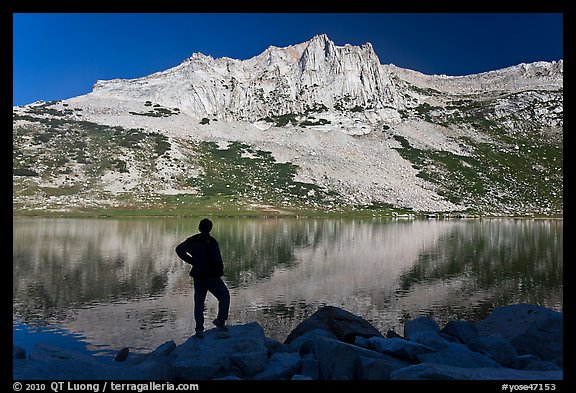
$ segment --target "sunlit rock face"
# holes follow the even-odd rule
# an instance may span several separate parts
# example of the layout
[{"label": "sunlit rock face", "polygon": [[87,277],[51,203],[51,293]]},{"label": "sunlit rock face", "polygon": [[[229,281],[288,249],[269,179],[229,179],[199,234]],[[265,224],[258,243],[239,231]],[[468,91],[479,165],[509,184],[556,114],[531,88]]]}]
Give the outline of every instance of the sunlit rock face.
[{"label": "sunlit rock face", "polygon": [[504,91],[517,92],[529,89],[549,90],[563,87],[563,61],[522,64],[501,70],[465,76],[427,75],[390,65],[382,65],[371,44],[337,46],[323,33],[303,43],[282,48],[271,46],[259,55],[243,61],[225,57],[217,58],[196,53],[176,67],[140,78],[128,80],[118,79],[96,82],[91,97],[155,102],[167,107],[178,107],[185,113],[198,117],[213,116],[220,119],[254,121],[271,116],[298,114],[321,108],[336,112],[372,110],[366,120],[393,120],[399,111],[416,107],[436,92],[459,95]]}]

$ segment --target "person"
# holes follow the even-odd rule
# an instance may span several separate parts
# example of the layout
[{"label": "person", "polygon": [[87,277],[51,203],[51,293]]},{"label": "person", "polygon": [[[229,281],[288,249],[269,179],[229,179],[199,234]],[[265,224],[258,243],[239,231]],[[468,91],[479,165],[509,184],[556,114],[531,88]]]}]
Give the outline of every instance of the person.
[{"label": "person", "polygon": [[228,318],[230,302],[230,297],[228,288],[222,279],[223,273],[223,263],[218,242],[210,235],[213,225],[211,220],[205,218],[200,221],[198,228],[200,232],[188,238],[176,247],[175,251],[180,258],[185,262],[192,265],[190,275],[193,279],[194,287],[194,305],[195,333],[198,338],[202,338],[204,334],[204,315],[205,303],[207,292],[212,293],[218,301],[218,314],[213,323],[220,331],[225,332],[228,330],[225,323]]}]

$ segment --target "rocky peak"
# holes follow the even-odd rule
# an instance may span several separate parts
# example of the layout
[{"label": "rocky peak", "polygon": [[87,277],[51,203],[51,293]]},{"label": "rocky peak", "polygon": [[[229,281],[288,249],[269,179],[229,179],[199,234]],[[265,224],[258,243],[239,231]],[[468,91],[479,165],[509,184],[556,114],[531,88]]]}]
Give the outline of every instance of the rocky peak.
[{"label": "rocky peak", "polygon": [[285,47],[270,46],[263,53],[246,60],[222,58],[196,53],[176,67],[141,78],[128,80],[97,81],[91,97],[142,102],[151,101],[167,107],[177,107],[184,113],[200,119],[206,117],[254,122],[258,120],[301,115],[313,108],[321,108],[334,114],[333,119],[363,116],[365,121],[374,124],[385,119],[399,118],[401,112],[425,103],[431,97],[425,93],[435,91],[453,94],[485,94],[489,92],[516,92],[533,89],[562,90],[563,61],[522,64],[499,70],[464,76],[428,75],[390,65],[382,65],[371,44],[337,46],[323,33],[305,42]]},{"label": "rocky peak", "polygon": [[228,120],[245,120],[252,121],[268,116],[302,113],[305,108],[320,106],[332,109],[346,99],[346,105],[363,107],[384,106],[402,107],[387,73],[383,70],[371,44],[337,46],[324,33],[306,42],[282,48],[271,46],[261,54],[245,61],[213,57],[196,52],[181,64],[171,69],[142,78],[126,80],[97,81],[92,95],[125,100],[151,101],[172,107],[178,107],[185,113],[201,118],[209,115]]},{"label": "rocky peak", "polygon": [[302,71],[308,70],[321,71],[321,68],[327,63],[335,61],[337,55],[335,46],[333,42],[329,40],[325,34],[314,36],[310,41],[309,41],[299,61],[299,64]]}]

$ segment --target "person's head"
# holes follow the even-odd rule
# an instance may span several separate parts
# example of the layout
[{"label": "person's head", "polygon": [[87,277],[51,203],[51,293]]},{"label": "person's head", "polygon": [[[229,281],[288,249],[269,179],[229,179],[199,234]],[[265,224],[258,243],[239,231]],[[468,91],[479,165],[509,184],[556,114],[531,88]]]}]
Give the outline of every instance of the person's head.
[{"label": "person's head", "polygon": [[211,230],[213,226],[213,225],[212,221],[207,218],[205,218],[200,221],[199,226],[198,228],[201,233],[208,234]]}]

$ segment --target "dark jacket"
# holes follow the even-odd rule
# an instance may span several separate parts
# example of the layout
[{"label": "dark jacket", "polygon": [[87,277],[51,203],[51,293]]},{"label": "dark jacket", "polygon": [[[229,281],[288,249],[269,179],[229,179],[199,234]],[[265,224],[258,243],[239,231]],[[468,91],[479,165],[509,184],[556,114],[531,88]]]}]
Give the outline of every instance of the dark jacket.
[{"label": "dark jacket", "polygon": [[210,234],[204,233],[199,233],[188,238],[183,242],[177,246],[175,250],[177,254],[183,261],[192,265],[190,276],[197,278],[211,278],[223,276],[223,263],[218,243]]}]

